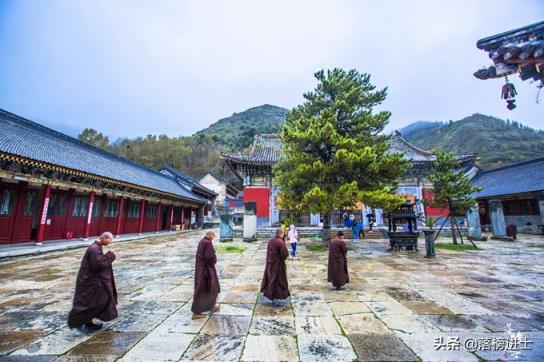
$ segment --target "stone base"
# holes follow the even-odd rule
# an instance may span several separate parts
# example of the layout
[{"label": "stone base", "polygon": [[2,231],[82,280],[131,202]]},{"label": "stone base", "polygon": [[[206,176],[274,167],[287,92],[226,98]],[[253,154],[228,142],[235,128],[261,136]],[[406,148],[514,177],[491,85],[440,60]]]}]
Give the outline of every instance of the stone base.
[{"label": "stone base", "polygon": [[494,240],[507,241],[515,241],[512,237],[506,236],[493,236],[490,238]]},{"label": "stone base", "polygon": [[477,241],[486,241],[488,240],[487,236],[482,236],[478,237],[474,236],[468,236],[467,238],[468,240]]}]

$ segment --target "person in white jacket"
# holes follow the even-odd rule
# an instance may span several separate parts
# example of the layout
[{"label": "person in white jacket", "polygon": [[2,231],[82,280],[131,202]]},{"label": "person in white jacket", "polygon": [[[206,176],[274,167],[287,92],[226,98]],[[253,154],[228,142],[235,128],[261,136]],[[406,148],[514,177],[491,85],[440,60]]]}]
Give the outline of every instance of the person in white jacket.
[{"label": "person in white jacket", "polygon": [[292,251],[291,252],[291,256],[290,254],[291,259],[297,259],[296,255],[298,238],[298,233],[294,225],[290,225],[288,236],[291,246]]}]

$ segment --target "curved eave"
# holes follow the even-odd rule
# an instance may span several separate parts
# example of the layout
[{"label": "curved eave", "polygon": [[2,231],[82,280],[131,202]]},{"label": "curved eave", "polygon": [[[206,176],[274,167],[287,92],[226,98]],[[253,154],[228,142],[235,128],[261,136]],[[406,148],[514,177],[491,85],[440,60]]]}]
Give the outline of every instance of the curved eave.
[{"label": "curved eave", "polygon": [[187,198],[174,194],[126,182],[78,170],[48,163],[46,162],[27,158],[3,152],[0,152],[0,160],[6,160],[36,167],[43,169],[66,174],[109,183],[121,186],[158,194],[174,198],[185,201],[196,203],[203,203],[200,200]]}]

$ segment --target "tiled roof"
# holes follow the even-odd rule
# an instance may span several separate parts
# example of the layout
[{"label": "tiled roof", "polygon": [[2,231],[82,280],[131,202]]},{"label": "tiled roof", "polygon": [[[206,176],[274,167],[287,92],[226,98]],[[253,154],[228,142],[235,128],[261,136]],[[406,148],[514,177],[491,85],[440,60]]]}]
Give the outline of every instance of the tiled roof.
[{"label": "tiled roof", "polygon": [[[264,165],[262,166],[272,165],[278,161],[282,154],[281,147],[281,140],[274,134],[266,134],[262,135],[256,135],[252,148],[248,153],[241,153],[235,154],[223,153],[222,156],[227,162],[256,165]],[[406,141],[399,133],[395,133],[390,140],[390,148],[389,152],[398,152],[402,153],[413,163],[426,163],[435,161],[436,157],[433,153],[420,149]],[[458,160],[463,161],[474,160],[474,154],[462,154],[457,156]]]},{"label": "tiled roof", "polygon": [[189,176],[182,173],[178,170],[170,166],[163,166],[159,171],[164,174],[170,175],[176,178],[180,183],[186,187],[191,190],[194,188],[198,189],[198,191],[207,194],[211,196],[215,196],[218,194],[213,191],[207,188],[195,179]]},{"label": "tiled roof", "polygon": [[0,152],[18,156],[29,159],[63,167],[69,169],[107,178],[177,196],[185,199],[202,202],[201,198],[182,188],[174,179],[155,170],[90,145],[71,137],[1,109],[0,110]]},{"label": "tiled roof", "polygon": [[479,198],[483,198],[502,195],[516,194],[544,190],[544,157],[539,158],[505,166],[500,168],[479,172],[472,180],[476,185],[484,187],[482,191],[471,196]]},{"label": "tiled roof", "polygon": [[[428,151],[423,150],[413,145],[407,141],[401,136],[399,132],[395,132],[391,138],[389,142],[390,147],[389,152],[398,152],[404,154],[405,158],[409,160],[413,163],[431,163],[436,161],[436,155]],[[474,154],[457,154],[456,156],[459,161],[463,162],[473,160],[475,156]]]},{"label": "tiled roof", "polygon": [[261,135],[255,135],[254,142],[251,149],[248,153],[239,153],[235,154],[229,153],[222,153],[222,157],[228,162],[238,163],[252,165],[262,165],[269,166],[274,164],[278,161],[282,154],[281,143],[280,139],[274,134],[263,134]]},{"label": "tiled roof", "polygon": [[544,21],[482,39],[477,42],[477,47],[487,52],[494,65],[487,68],[480,69],[474,73],[475,77],[482,79],[487,79],[500,77],[516,73],[520,73],[521,80],[525,80],[531,78],[535,80],[544,79],[544,69],[542,69],[544,62]]}]

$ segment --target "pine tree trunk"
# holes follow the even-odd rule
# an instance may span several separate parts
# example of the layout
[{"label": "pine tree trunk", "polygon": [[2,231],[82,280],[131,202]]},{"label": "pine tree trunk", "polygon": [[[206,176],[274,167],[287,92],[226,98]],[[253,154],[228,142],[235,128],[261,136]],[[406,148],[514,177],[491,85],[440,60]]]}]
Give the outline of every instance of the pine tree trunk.
[{"label": "pine tree trunk", "polygon": [[332,216],[332,212],[330,211],[326,213],[325,214],[323,219],[322,240],[327,242],[328,243],[331,239]]},{"label": "pine tree trunk", "polygon": [[451,216],[450,219],[451,226],[451,230],[453,242],[453,244],[458,244],[457,240],[456,231],[455,217],[453,216]]}]

